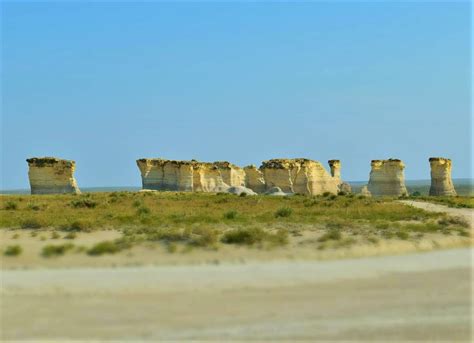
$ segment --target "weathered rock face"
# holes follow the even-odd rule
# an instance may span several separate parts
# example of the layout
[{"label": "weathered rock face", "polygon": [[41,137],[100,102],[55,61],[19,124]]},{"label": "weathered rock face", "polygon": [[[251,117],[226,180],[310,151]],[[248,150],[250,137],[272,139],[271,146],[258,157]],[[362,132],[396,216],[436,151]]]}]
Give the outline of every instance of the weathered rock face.
[{"label": "weathered rock face", "polygon": [[374,196],[400,196],[408,194],[405,184],[404,175],[404,169],[405,167],[402,161],[397,159],[391,159],[387,160],[372,160],[370,176],[368,186],[368,191]]},{"label": "weathered rock face", "polygon": [[431,185],[429,194],[433,196],[456,196],[456,192],[451,177],[452,163],[450,159],[438,157],[432,157],[429,159],[431,170]]},{"label": "weathered rock face", "polygon": [[262,172],[258,169],[257,169],[255,165],[251,165],[244,167],[245,179],[245,181],[246,187],[252,189],[254,192],[259,193],[264,193],[266,189],[266,185],[263,176]]},{"label": "weathered rock face", "polygon": [[193,173],[194,191],[201,192],[220,192],[224,189],[229,187],[229,185],[225,184],[222,177],[221,173],[218,167],[212,163],[199,162],[195,162],[193,169]]},{"label": "weathered rock face", "polygon": [[193,161],[180,161],[166,160],[157,158],[155,159],[141,159],[137,160],[137,165],[140,170],[142,179],[142,185],[143,189],[177,191],[193,191]]},{"label": "weathered rock face", "polygon": [[267,190],[273,187],[279,187],[285,193],[297,193],[315,195],[327,192],[337,194],[340,180],[331,176],[319,162],[307,159],[300,158],[298,159],[274,159],[263,162],[260,168],[262,172],[266,185]]},{"label": "weathered rock face", "polygon": [[194,160],[188,161],[181,161],[167,160],[158,158],[152,159],[144,159],[137,160],[137,165],[141,171],[143,189],[147,189],[169,191],[183,191],[214,192],[230,187],[224,183],[222,175],[218,165],[211,163],[199,162]]},{"label": "weathered rock face", "polygon": [[225,161],[220,161],[212,163],[219,169],[224,183],[232,187],[236,187],[245,186],[246,177],[244,169],[241,168],[229,162]]},{"label": "weathered rock face", "polygon": [[31,194],[48,194],[71,193],[79,194],[80,192],[73,175],[75,170],[75,162],[67,160],[60,159],[53,157],[44,157],[40,158],[31,158],[26,160],[29,166],[29,171],[28,173],[31,190]]}]

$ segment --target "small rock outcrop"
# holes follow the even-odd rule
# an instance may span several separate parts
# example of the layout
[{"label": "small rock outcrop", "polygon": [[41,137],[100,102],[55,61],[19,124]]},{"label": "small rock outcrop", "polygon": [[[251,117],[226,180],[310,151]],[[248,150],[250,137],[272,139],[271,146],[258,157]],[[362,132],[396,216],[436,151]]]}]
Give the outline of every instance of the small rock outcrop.
[{"label": "small rock outcrop", "polygon": [[273,159],[262,162],[260,169],[263,175],[267,189],[274,187],[279,187],[285,193],[296,193],[313,195],[317,195],[326,192],[337,194],[340,179],[331,176],[319,162],[302,158],[295,159]]},{"label": "small rock outcrop", "polygon": [[53,194],[70,193],[79,194],[80,192],[73,174],[75,170],[75,162],[73,161],[61,159],[53,157],[28,158],[26,159],[29,169],[28,175],[31,189],[31,194]]},{"label": "small rock outcrop", "polygon": [[370,191],[369,191],[367,186],[363,186],[360,191],[360,195],[364,196],[365,197],[371,197],[371,195]]},{"label": "small rock outcrop", "polygon": [[398,159],[391,159],[387,160],[372,160],[370,176],[368,186],[368,191],[374,196],[399,196],[408,195],[408,193],[405,185],[404,172],[405,167],[402,161]]},{"label": "small rock outcrop", "polygon": [[456,192],[451,177],[452,163],[450,159],[438,157],[431,157],[429,159],[431,170],[431,185],[429,195],[434,196],[456,196]]},{"label": "small rock outcrop", "polygon": [[245,177],[245,185],[252,190],[257,193],[264,193],[266,189],[266,185],[265,180],[261,171],[254,165],[251,165],[244,167]]}]

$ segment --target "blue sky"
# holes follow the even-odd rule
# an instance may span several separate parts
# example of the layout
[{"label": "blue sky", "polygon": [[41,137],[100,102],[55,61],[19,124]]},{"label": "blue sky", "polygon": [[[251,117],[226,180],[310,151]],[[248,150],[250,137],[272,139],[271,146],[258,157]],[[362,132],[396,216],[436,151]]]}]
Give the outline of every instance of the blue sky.
[{"label": "blue sky", "polygon": [[79,186],[140,186],[140,176],[134,160],[143,157],[160,157],[173,159],[228,160],[240,165],[258,164],[265,159],[283,157],[306,157],[324,162],[334,157],[343,160],[342,175],[347,180],[368,180],[370,160],[394,157],[405,160],[407,179],[429,179],[429,156],[445,156],[453,159],[453,177],[471,177],[470,56],[470,3],[348,2],[283,3],[175,3],[157,2],[135,3],[83,3],[79,2],[21,3],[2,3],[2,180],[1,189],[28,188],[26,157],[55,156],[76,160]]}]

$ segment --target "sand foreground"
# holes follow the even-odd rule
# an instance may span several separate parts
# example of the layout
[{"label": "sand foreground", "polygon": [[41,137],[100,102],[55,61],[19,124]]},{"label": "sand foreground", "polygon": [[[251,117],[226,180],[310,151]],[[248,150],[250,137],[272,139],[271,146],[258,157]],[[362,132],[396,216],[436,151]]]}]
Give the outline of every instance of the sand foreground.
[{"label": "sand foreground", "polygon": [[400,341],[404,340],[438,341],[471,341],[472,304],[471,299],[472,249],[454,249],[450,250],[404,255],[330,261],[312,261],[184,266],[160,266],[117,268],[86,268],[39,270],[8,270],[2,272],[2,339],[7,340],[212,340],[321,340]]}]

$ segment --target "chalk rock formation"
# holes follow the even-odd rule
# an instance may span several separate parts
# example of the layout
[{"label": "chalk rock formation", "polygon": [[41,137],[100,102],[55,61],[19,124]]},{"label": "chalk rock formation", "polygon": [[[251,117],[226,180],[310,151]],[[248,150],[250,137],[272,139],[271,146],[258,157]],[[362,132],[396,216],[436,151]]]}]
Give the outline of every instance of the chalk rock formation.
[{"label": "chalk rock formation", "polygon": [[266,189],[266,186],[264,178],[262,172],[258,169],[257,169],[255,165],[251,165],[244,167],[245,179],[245,185],[252,190],[257,193],[264,193]]},{"label": "chalk rock formation", "polygon": [[226,193],[239,195],[243,194],[248,195],[258,195],[253,190],[242,186],[232,186],[227,189]]},{"label": "chalk rock formation", "polygon": [[371,195],[370,191],[369,191],[367,186],[363,186],[360,191],[360,195],[367,197],[370,197]]},{"label": "chalk rock formation", "polygon": [[405,167],[402,161],[397,159],[391,159],[387,160],[372,160],[370,176],[368,186],[368,191],[374,196],[400,196],[408,194],[405,184],[404,175],[404,169]]},{"label": "chalk rock formation", "polygon": [[145,158],[137,160],[137,165],[140,170],[142,179],[142,189],[175,191],[193,191],[193,170],[194,166],[193,161],[180,161],[166,160],[158,158],[154,159],[148,159]]},{"label": "chalk rock formation", "polygon": [[204,162],[194,162],[193,171],[193,190],[199,192],[219,192],[223,189],[229,188],[229,185],[224,182],[220,171],[219,167],[212,163]]},{"label": "chalk rock formation", "polygon": [[350,184],[345,182],[341,182],[338,186],[338,191],[347,194],[352,193],[352,188]]},{"label": "chalk rock formation", "polygon": [[[222,165],[217,165],[213,163],[199,162],[195,160],[187,161],[166,160],[161,158],[149,159],[144,158],[137,160],[137,165],[141,173],[143,189],[159,190],[166,191],[186,191],[209,192],[216,192],[224,190],[230,187],[223,180],[221,171]],[[228,167],[224,172],[231,180],[235,179]]]},{"label": "chalk rock formation", "polygon": [[340,180],[331,176],[320,163],[309,159],[297,158],[299,159],[274,159],[262,162],[261,170],[268,190],[273,187],[279,187],[285,193],[295,193],[315,195],[327,192],[337,194]]},{"label": "chalk rock formation", "polygon": [[225,161],[219,161],[213,163],[219,170],[223,180],[223,182],[232,187],[245,186],[246,177],[245,170],[229,162]]},{"label": "chalk rock formation", "polygon": [[331,175],[335,179],[339,180],[338,189],[339,192],[347,193],[351,193],[352,191],[352,187],[347,183],[342,181],[341,176],[341,164],[340,160],[329,160],[328,163],[330,167]]},{"label": "chalk rock formation", "polygon": [[340,180],[341,178],[341,165],[340,160],[329,160],[328,163],[330,167],[331,175],[331,176]]},{"label": "chalk rock formation", "polygon": [[431,185],[429,193],[432,196],[456,196],[456,192],[451,177],[452,163],[450,159],[438,157],[432,157],[429,159],[431,170]]},{"label": "chalk rock formation", "polygon": [[265,195],[278,196],[286,196],[291,195],[294,193],[290,193],[288,194],[282,191],[281,188],[277,187],[273,187],[271,188],[265,192]]},{"label": "chalk rock formation", "polygon": [[26,160],[29,166],[29,171],[28,173],[31,190],[31,194],[46,194],[69,193],[79,194],[80,192],[73,175],[75,170],[75,162],[73,161],[60,159],[53,157],[44,157],[40,158],[31,158]]}]

